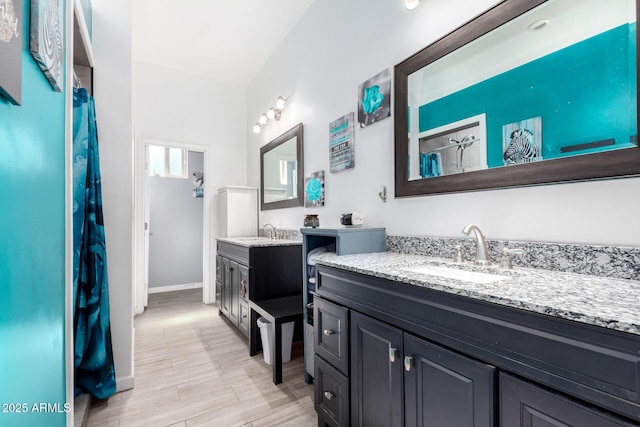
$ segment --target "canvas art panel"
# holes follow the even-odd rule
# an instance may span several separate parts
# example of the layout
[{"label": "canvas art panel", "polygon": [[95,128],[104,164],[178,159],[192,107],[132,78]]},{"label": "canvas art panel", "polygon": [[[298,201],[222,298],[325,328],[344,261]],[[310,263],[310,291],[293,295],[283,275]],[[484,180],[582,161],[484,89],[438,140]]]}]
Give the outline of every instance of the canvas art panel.
[{"label": "canvas art panel", "polygon": [[542,144],[542,117],[536,117],[512,123],[503,126],[503,160],[505,166],[510,165],[534,162],[543,159]]},{"label": "canvas art panel", "polygon": [[22,72],[21,62],[22,28],[23,23],[22,16],[22,0],[0,0],[0,95],[16,106],[21,104],[22,84],[21,78]]},{"label": "canvas art panel", "polygon": [[358,122],[361,128],[363,128],[373,123],[384,119],[390,117],[391,112],[390,103],[391,81],[389,69],[386,69],[367,80],[358,87]]},{"label": "canvas art panel", "polygon": [[355,167],[355,152],[354,129],[354,113],[351,112],[330,123],[329,128],[330,172],[336,172]]},{"label": "canvas art panel", "polygon": [[304,186],[305,190],[304,207],[319,207],[324,206],[325,195],[324,182],[324,170],[318,171],[311,174],[307,177],[305,177],[305,184]]},{"label": "canvas art panel", "polygon": [[204,192],[204,174],[201,172],[195,172],[191,175],[193,175],[193,197],[196,198],[203,198]]},{"label": "canvas art panel", "polygon": [[64,0],[31,0],[30,46],[30,52],[40,67],[53,88],[57,92],[62,92],[63,80],[62,64],[63,60],[63,34],[62,30],[63,16],[63,4]]}]

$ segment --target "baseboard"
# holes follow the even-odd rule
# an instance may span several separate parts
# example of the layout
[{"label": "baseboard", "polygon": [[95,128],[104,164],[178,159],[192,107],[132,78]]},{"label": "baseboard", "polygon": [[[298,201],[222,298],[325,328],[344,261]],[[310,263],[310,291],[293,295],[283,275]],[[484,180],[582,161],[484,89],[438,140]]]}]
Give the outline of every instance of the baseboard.
[{"label": "baseboard", "polygon": [[134,380],[133,376],[129,376],[125,377],[120,377],[116,378],[116,392],[132,389],[134,388]]},{"label": "baseboard", "polygon": [[176,291],[189,289],[202,288],[204,283],[200,282],[201,283],[191,283],[185,284],[171,285],[156,287],[148,287],[148,294]]}]

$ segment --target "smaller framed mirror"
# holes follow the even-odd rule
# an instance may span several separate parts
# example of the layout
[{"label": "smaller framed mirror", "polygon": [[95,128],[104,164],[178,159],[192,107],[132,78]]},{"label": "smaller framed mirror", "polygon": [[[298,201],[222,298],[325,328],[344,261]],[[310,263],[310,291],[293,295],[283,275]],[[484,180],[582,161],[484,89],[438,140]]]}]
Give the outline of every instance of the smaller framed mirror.
[{"label": "smaller framed mirror", "polygon": [[300,123],[264,146],[260,150],[260,163],[261,177],[260,181],[261,210],[266,210],[300,206],[303,206],[303,181],[304,177],[303,156],[303,124]]}]

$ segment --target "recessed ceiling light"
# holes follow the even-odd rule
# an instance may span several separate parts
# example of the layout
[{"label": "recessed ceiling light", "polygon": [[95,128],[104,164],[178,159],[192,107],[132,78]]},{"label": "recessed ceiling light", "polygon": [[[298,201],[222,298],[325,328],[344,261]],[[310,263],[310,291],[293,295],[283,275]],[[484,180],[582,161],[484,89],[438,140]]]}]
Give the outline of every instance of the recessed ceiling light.
[{"label": "recessed ceiling light", "polygon": [[527,28],[530,31],[536,31],[540,30],[544,28],[549,24],[549,20],[547,19],[541,19],[530,24]]}]

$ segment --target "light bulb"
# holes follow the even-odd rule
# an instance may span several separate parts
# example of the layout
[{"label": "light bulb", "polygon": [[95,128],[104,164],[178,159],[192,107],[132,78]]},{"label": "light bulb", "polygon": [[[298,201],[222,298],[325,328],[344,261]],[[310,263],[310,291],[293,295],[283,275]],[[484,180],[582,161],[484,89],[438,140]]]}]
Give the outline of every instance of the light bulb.
[{"label": "light bulb", "polygon": [[410,11],[415,9],[418,5],[420,0],[405,0],[405,8]]},{"label": "light bulb", "polygon": [[270,108],[266,114],[266,116],[270,119],[274,119],[276,115],[276,112],[274,108]]},{"label": "light bulb", "polygon": [[261,128],[260,124],[256,123],[253,128],[253,132],[257,134],[261,132]]},{"label": "light bulb", "polygon": [[288,98],[284,98],[281,96],[279,96],[276,101],[276,109],[280,110],[284,109],[284,107]]},{"label": "light bulb", "polygon": [[260,125],[264,125],[266,124],[268,119],[266,114],[263,113],[259,118],[259,123]]}]

